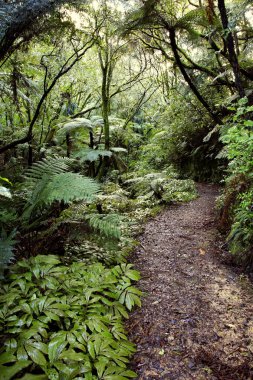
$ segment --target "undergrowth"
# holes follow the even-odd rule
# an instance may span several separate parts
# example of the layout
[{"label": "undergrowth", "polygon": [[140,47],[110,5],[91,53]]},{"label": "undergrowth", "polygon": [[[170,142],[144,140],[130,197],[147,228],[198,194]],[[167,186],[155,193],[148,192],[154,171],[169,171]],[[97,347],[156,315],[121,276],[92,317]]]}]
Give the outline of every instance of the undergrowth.
[{"label": "undergrowth", "polygon": [[238,263],[242,264],[249,269],[253,269],[253,258],[252,254],[253,240],[253,179],[252,175],[253,161],[252,143],[253,139],[253,116],[253,106],[247,106],[247,98],[242,98],[235,107],[231,107],[231,111],[234,111],[234,115],[228,122],[226,127],[222,132],[221,140],[225,145],[223,152],[227,157],[229,162],[225,184],[225,189],[221,197],[220,203],[222,204],[221,210],[220,227],[228,233],[227,241],[230,250]]},{"label": "undergrowth", "polygon": [[57,256],[49,256],[38,255],[37,257],[20,261],[12,269],[12,273],[2,286],[0,300],[1,310],[0,315],[1,331],[0,380],[7,380],[15,378],[30,379],[87,379],[122,380],[135,377],[135,373],[126,368],[129,358],[135,350],[134,346],[128,342],[122,323],[134,305],[140,305],[140,292],[131,283],[139,279],[139,273],[133,270],[130,264],[123,264],[107,268],[98,263],[89,266],[79,263],[74,263],[69,266],[63,265]]},{"label": "undergrowth", "polygon": [[[194,182],[189,180],[180,180],[171,168],[148,173],[144,170],[117,176],[117,184],[109,179],[100,185],[95,181],[73,172],[74,161],[55,157],[38,163],[28,171],[26,179],[17,191],[12,190],[12,197],[7,197],[1,210],[4,216],[1,220],[3,234],[0,243],[6,246],[6,261],[1,261],[5,266],[16,257],[27,257],[5,270],[0,299],[1,346],[0,365],[0,380],[6,380],[19,378],[23,380],[59,380],[84,379],[123,380],[137,377],[135,373],[127,368],[129,359],[136,349],[127,339],[123,325],[124,320],[133,307],[141,305],[141,292],[131,284],[139,279],[139,275],[126,260],[128,255],[138,245],[136,238],[142,231],[145,221],[159,212],[164,206],[173,202],[188,201],[196,196]],[[67,188],[65,183],[71,179]]]}]

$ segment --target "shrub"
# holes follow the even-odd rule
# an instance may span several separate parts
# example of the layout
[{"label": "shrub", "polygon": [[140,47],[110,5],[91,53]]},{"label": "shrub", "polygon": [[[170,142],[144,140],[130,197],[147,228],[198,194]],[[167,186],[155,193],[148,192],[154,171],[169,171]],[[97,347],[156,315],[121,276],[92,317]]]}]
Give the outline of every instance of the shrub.
[{"label": "shrub", "polygon": [[253,267],[252,247],[253,243],[253,215],[252,211],[253,197],[253,178],[252,174],[253,164],[253,151],[252,147],[253,141],[253,122],[252,120],[253,106],[247,106],[247,99],[244,98],[239,101],[236,107],[231,107],[231,110],[236,111],[233,117],[229,120],[225,129],[220,132],[222,133],[221,140],[225,145],[224,152],[229,160],[225,191],[223,195],[223,207],[221,215],[221,223],[224,228],[230,227],[230,232],[228,236],[228,244],[231,251],[239,262],[251,268]]}]

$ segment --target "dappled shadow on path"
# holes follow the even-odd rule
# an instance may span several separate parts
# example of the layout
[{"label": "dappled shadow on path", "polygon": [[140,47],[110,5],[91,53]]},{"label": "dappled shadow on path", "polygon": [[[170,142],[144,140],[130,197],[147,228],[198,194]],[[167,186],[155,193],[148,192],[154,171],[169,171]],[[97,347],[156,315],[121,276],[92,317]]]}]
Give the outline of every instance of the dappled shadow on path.
[{"label": "dappled shadow on path", "polygon": [[146,294],[143,300],[143,307],[133,313],[127,325],[130,337],[137,346],[137,352],[133,360],[133,367],[137,372],[140,380],[164,379],[179,380],[244,380],[253,379],[251,368],[253,349],[253,319],[252,294],[242,284],[242,279],[237,272],[222,262],[221,240],[215,227],[214,203],[219,190],[213,185],[199,185],[199,198],[187,204],[172,206],[149,222],[141,239],[141,245],[132,260],[143,276],[139,286]]}]

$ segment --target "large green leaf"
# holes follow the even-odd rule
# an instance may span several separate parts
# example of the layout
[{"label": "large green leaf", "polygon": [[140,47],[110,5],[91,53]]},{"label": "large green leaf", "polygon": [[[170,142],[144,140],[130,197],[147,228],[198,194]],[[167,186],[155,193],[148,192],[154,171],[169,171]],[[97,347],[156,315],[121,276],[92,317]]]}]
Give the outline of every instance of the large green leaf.
[{"label": "large green leaf", "polygon": [[48,355],[50,363],[52,363],[57,360],[59,356],[67,345],[66,336],[57,336],[50,341],[48,345]]},{"label": "large green leaf", "polygon": [[16,357],[13,354],[9,352],[5,352],[0,355],[0,365],[8,363],[14,362],[16,361]]},{"label": "large green leaf", "polygon": [[45,366],[47,365],[47,361],[45,357],[42,352],[33,346],[34,345],[29,344],[25,344],[25,346],[27,353],[29,356],[33,361],[35,363],[41,366]]},{"label": "large green leaf", "polygon": [[87,360],[87,356],[83,353],[79,352],[80,353],[73,351],[75,350],[65,350],[67,351],[63,351],[59,357],[64,360],[67,361],[65,360],[75,361],[79,361],[83,362],[83,361]]},{"label": "large green leaf", "polygon": [[127,153],[128,152],[127,149],[120,147],[112,147],[111,150],[112,152],[117,153]]},{"label": "large green leaf", "polygon": [[33,362],[29,361],[19,361],[14,364],[14,365],[6,367],[7,366],[0,365],[0,380],[10,380],[15,378],[12,378],[22,370],[27,367]]}]

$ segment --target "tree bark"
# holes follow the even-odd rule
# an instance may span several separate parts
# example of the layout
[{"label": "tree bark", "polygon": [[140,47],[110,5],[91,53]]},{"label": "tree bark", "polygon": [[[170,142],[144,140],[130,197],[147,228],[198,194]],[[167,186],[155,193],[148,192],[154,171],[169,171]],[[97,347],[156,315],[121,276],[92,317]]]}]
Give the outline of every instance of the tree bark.
[{"label": "tree bark", "polygon": [[218,6],[222,23],[223,28],[225,35],[224,39],[225,47],[227,48],[228,54],[228,59],[231,65],[234,75],[235,79],[235,83],[238,93],[240,97],[244,97],[245,96],[245,92],[242,83],[240,73],[240,67],[238,61],[237,54],[236,56],[234,41],[232,33],[229,29],[227,12],[224,0],[218,0]]},{"label": "tree bark", "polygon": [[104,131],[105,145],[105,149],[108,150],[109,150],[110,146],[110,138],[109,131],[110,127],[109,122],[109,114],[110,102],[109,97],[107,91],[107,80],[108,82],[107,73],[107,67],[106,67],[101,71],[103,72],[102,91],[102,112],[104,124]]},{"label": "tree bark", "polygon": [[190,88],[197,98],[205,108],[216,123],[220,124],[221,122],[220,118],[215,114],[209,105],[200,93],[197,88],[192,81],[187,72],[181,60],[178,50],[177,46],[176,39],[175,29],[171,28],[168,28],[170,39],[171,46],[175,59],[176,62],[185,80],[189,86]]}]

